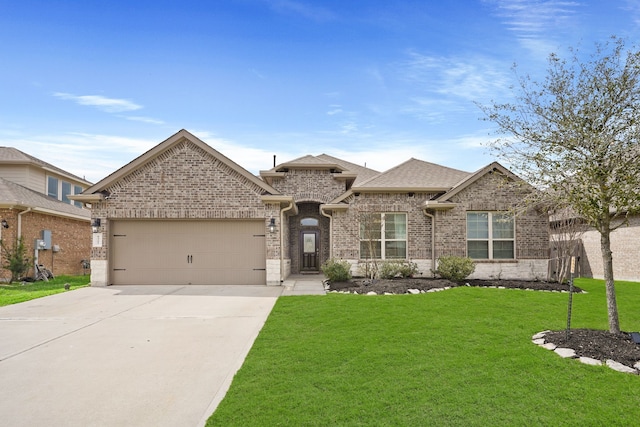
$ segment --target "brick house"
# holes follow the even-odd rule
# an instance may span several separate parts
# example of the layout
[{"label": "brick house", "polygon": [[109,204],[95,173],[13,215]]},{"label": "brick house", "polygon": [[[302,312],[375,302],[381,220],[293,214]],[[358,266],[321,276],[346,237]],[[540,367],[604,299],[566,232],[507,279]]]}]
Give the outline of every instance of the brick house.
[{"label": "brick house", "polygon": [[73,198],[91,204],[94,226],[91,255],[92,285],[99,286],[115,284],[279,284],[291,273],[317,272],[322,263],[332,257],[348,260],[355,271],[368,258],[414,261],[426,276],[441,255],[471,256],[477,260],[476,277],[528,278],[546,278],[549,242],[547,215],[530,210],[514,219],[506,213],[520,198],[521,187],[508,184],[522,181],[496,162],[474,173],[470,173],[412,159],[383,173],[327,155],[307,156],[280,164],[255,176],[185,130],[182,130]]},{"label": "brick house", "polygon": [[[81,203],[72,201],[69,196],[80,193],[92,184],[87,181],[12,147],[0,147],[0,237],[6,245],[12,246],[18,237],[22,236],[29,259],[35,259],[35,245],[38,240],[43,243],[38,251],[38,262],[50,270],[56,275],[74,275],[83,274],[81,259],[89,259],[91,242],[90,221],[90,212],[82,207]],[[2,269],[0,273],[0,280],[10,279],[10,271]],[[28,274],[33,275],[33,269]]]}]

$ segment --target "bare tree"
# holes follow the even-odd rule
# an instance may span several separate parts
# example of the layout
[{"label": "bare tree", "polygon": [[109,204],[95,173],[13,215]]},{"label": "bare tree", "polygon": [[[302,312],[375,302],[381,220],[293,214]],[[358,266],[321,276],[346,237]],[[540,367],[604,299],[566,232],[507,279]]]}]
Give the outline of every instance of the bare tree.
[{"label": "bare tree", "polygon": [[577,257],[583,235],[587,230],[589,226],[583,219],[577,217],[572,211],[565,209],[556,209],[551,215],[551,227],[550,240],[552,252],[552,258],[549,263],[554,267],[551,276],[561,283],[565,282],[569,276],[572,257]]},{"label": "bare tree", "polygon": [[612,231],[625,223],[627,216],[640,212],[640,148],[640,53],[637,49],[627,50],[622,39],[614,37],[608,42],[596,44],[595,52],[585,61],[581,60],[577,50],[573,49],[569,60],[562,59],[556,54],[549,55],[547,75],[543,82],[535,81],[528,76],[521,77],[516,88],[516,103],[496,103],[481,107],[488,120],[497,124],[499,134],[507,136],[492,142],[491,149],[516,173],[542,191],[531,193],[533,197],[546,198],[547,206],[567,206],[599,232],[606,285],[609,332],[620,333],[617,307],[610,236]]}]

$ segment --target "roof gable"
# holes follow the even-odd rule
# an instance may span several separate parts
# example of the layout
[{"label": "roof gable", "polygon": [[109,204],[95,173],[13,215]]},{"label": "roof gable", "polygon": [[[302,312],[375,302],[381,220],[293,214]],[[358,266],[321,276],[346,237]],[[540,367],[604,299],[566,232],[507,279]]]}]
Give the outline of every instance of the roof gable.
[{"label": "roof gable", "polygon": [[412,158],[405,162],[354,186],[352,190],[369,191],[405,191],[409,190],[418,191],[444,191],[448,190],[462,180],[470,175],[471,173]]},{"label": "roof gable", "polygon": [[262,194],[272,194],[276,195],[280,193],[272,187],[208,145],[198,138],[189,132],[183,129],[119,169],[84,191],[80,197],[75,196],[74,199],[87,201],[104,198],[101,192],[127,178],[136,179],[132,174],[142,169],[147,165],[157,160],[177,146],[182,143],[187,142],[191,143],[224,165],[232,172],[242,177],[258,189]]},{"label": "roof gable", "polygon": [[486,175],[491,173],[498,172],[515,181],[524,182],[523,180],[497,162],[492,162],[492,163],[471,174],[456,184],[447,192],[436,198],[437,202],[445,202],[450,200],[454,196],[470,186]]}]

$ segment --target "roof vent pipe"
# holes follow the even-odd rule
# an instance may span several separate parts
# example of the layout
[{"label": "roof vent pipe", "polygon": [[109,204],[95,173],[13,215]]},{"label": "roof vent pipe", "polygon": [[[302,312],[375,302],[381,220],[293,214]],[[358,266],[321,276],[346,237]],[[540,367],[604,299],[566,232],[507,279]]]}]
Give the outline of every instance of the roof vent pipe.
[{"label": "roof vent pipe", "polygon": [[275,169],[276,165],[276,155],[273,155],[273,166]]}]

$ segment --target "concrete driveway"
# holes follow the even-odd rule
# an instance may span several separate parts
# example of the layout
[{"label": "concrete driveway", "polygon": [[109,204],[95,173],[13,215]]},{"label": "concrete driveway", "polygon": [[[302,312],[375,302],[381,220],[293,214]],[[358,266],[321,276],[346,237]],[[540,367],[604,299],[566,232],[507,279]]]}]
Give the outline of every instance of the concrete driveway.
[{"label": "concrete driveway", "polygon": [[125,286],[101,288],[91,287],[0,308],[0,424],[10,426],[202,426],[223,397],[281,292],[281,287],[247,286]]}]

